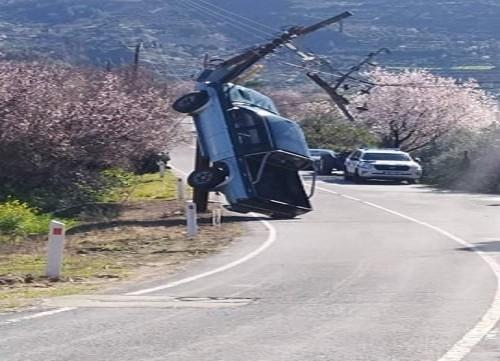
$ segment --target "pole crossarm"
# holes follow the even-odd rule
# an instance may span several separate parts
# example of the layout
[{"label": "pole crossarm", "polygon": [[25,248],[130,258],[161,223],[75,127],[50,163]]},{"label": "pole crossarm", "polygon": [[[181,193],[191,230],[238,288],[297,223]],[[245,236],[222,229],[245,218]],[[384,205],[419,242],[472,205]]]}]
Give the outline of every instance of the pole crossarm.
[{"label": "pole crossarm", "polygon": [[334,103],[349,121],[355,121],[354,117],[352,116],[347,108],[349,101],[345,97],[337,93],[337,88],[331,86],[317,74],[309,72],[307,76],[322,88],[329,96]]},{"label": "pole crossarm", "polygon": [[389,49],[385,48],[382,48],[377,51],[369,54],[364,59],[354,66],[350,68],[350,70],[338,78],[333,85],[331,85],[316,73],[312,72],[307,73],[307,76],[326,92],[337,107],[349,121],[356,121],[347,108],[350,103],[349,100],[338,92],[339,89],[346,80],[353,79],[351,75],[356,72],[360,71],[363,66],[367,64],[374,65],[370,63],[376,56],[383,52],[390,53]]}]

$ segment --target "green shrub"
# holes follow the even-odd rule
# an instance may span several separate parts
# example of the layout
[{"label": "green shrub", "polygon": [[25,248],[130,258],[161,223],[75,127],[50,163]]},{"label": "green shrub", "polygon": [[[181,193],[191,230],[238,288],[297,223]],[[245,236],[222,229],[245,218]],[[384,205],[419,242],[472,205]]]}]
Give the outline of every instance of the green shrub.
[{"label": "green shrub", "polygon": [[102,170],[101,177],[102,190],[101,188],[96,195],[96,200],[103,202],[119,202],[124,200],[129,197],[130,189],[138,184],[140,177],[133,173],[117,168]]},{"label": "green shrub", "polygon": [[10,200],[0,204],[0,233],[8,235],[19,235],[36,234],[48,232],[48,225],[50,221],[50,215],[46,214],[39,214],[37,210],[29,207],[29,205],[18,200]]},{"label": "green shrub", "polygon": [[[500,126],[494,125],[477,132],[465,129],[461,129],[450,133],[415,154],[423,160],[424,176],[424,182],[448,188],[479,192],[496,193],[500,192]],[[467,152],[469,161],[465,162],[465,152]]]},{"label": "green shrub", "polygon": [[347,123],[347,122],[330,117],[319,117],[317,118],[307,118],[302,121],[301,125],[308,143],[311,148],[327,148],[339,151],[350,151],[356,148],[364,146],[374,146],[378,144],[379,140],[365,128],[356,124]]}]

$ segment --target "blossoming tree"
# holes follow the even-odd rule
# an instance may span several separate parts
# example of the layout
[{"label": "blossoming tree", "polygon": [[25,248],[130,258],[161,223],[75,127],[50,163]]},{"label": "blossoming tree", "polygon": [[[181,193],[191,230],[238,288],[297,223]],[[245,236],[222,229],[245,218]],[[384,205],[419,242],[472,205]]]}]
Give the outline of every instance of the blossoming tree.
[{"label": "blossoming tree", "polygon": [[26,193],[41,187],[51,186],[75,190],[75,185],[94,179],[100,170],[111,167],[127,167],[144,154],[169,148],[183,136],[179,118],[171,112],[172,90],[157,83],[148,75],[129,71],[113,72],[78,69],[60,65],[30,63],[0,62],[0,183],[4,188],[3,193],[8,193],[5,187],[22,187]]},{"label": "blossoming tree", "polygon": [[381,137],[385,146],[396,147],[408,151],[412,151],[422,148],[445,134],[450,130],[457,127],[478,128],[484,127],[494,121],[496,104],[493,98],[480,88],[475,81],[470,80],[462,84],[458,84],[455,79],[436,76],[425,70],[408,70],[393,72],[378,68],[367,74],[369,80],[375,85],[369,93],[356,97],[353,101],[351,107],[356,119],[365,124]]}]

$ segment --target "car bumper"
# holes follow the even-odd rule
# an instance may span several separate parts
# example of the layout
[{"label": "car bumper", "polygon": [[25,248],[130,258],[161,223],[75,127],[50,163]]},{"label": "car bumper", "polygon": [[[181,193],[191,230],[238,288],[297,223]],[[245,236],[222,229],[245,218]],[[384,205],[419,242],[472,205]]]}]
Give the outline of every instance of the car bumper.
[{"label": "car bumper", "polygon": [[358,173],[361,178],[372,179],[398,179],[413,180],[417,180],[421,178],[421,172],[415,171],[389,171],[367,170],[359,170]]}]

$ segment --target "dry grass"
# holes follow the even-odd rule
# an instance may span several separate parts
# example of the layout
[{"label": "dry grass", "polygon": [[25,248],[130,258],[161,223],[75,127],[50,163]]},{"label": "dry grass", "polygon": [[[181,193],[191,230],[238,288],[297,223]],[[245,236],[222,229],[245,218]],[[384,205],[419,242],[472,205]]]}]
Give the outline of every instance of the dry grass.
[{"label": "dry grass", "polygon": [[173,272],[190,261],[218,251],[226,246],[241,233],[237,223],[226,223],[220,228],[211,226],[209,214],[200,216],[200,232],[196,238],[189,240],[186,236],[181,203],[174,201],[157,201],[131,202],[125,205],[118,216],[104,221],[100,218],[94,219],[89,215],[85,216],[86,222],[72,229],[68,233],[61,279],[56,281],[44,277],[46,242],[45,236],[27,239],[14,243],[0,245],[0,311],[35,304],[40,298],[85,292],[89,292],[116,284],[120,281],[152,274],[160,268],[163,272]]}]

